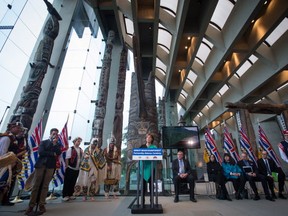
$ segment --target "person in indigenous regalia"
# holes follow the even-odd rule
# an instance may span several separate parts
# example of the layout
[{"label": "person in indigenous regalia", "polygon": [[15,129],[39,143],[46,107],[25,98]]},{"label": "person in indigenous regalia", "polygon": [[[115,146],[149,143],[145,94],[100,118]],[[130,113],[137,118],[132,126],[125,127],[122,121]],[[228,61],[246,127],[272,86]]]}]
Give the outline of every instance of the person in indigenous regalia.
[{"label": "person in indigenous regalia", "polygon": [[115,146],[116,142],[115,138],[113,137],[112,137],[109,142],[108,147],[104,149],[104,153],[106,161],[105,172],[104,186],[105,196],[107,198],[109,198],[109,192],[113,191],[113,194],[114,198],[117,198],[116,193],[120,192],[119,191],[119,183],[121,175],[121,164],[120,159],[121,155],[119,149]]},{"label": "person in indigenous regalia", "polygon": [[75,185],[79,174],[80,162],[82,159],[83,155],[83,151],[80,146],[82,139],[81,137],[76,137],[73,141],[73,146],[72,146],[67,150],[66,155],[65,164],[66,162],[66,168],[65,172],[64,183],[62,193],[63,201],[75,200],[75,196],[73,196],[74,190]]},{"label": "person in indigenous regalia", "polygon": [[278,146],[280,155],[283,160],[287,163],[288,163],[288,130],[284,130],[284,132],[283,130],[284,140],[279,143]]},{"label": "person in indigenous regalia", "polygon": [[[3,156],[9,152],[13,152],[16,156],[18,153],[18,143],[16,137],[21,132],[23,128],[22,126],[23,126],[21,122],[12,122],[7,125],[7,129],[5,133],[1,133],[0,136],[0,156]],[[8,190],[5,190],[4,194],[1,196],[3,196],[2,201],[1,200],[2,205],[11,206],[15,203],[11,203],[9,199],[12,194],[12,189],[11,185],[13,186],[16,179],[17,172],[16,171],[16,163],[15,163],[11,170],[12,172],[12,178],[10,182]]]},{"label": "person in indigenous regalia", "polygon": [[[96,159],[100,151],[98,147],[98,139],[96,138],[92,138],[92,139],[89,146],[84,150],[84,155],[82,160],[80,164],[80,170],[79,174],[78,179],[75,186],[74,193],[75,196],[83,195],[83,201],[86,201],[88,196],[91,197],[91,200],[95,200],[94,197],[98,192],[99,189],[100,179],[98,167],[98,159]],[[105,163],[104,162],[102,169],[105,165]]]},{"label": "person in indigenous regalia", "polygon": [[[283,160],[287,163],[288,163],[288,130],[283,130],[284,140],[279,143],[278,146],[279,152],[282,159]],[[279,194],[279,198],[283,199],[287,199],[288,198],[283,195],[284,189],[285,184],[286,176],[284,172],[281,167],[278,167],[278,176]]]}]

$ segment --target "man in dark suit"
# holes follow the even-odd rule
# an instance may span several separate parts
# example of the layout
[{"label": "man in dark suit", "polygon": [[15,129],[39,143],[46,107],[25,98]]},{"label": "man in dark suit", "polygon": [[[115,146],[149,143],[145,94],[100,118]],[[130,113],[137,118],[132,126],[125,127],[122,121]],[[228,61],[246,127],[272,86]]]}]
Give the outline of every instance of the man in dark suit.
[{"label": "man in dark suit", "polygon": [[179,200],[179,192],[181,183],[189,183],[190,195],[190,200],[193,202],[197,202],[197,201],[194,196],[194,191],[195,185],[194,178],[192,174],[192,170],[190,164],[188,160],[184,158],[184,152],[181,150],[179,150],[177,154],[177,159],[175,159],[172,163],[173,179],[175,190],[175,197],[174,202],[178,202]]},{"label": "man in dark suit", "polygon": [[[25,213],[27,216],[33,211],[34,206],[38,203],[39,205],[39,214],[43,214],[46,210],[45,206],[45,202],[48,190],[49,184],[53,176],[54,172],[56,168],[56,159],[61,153],[61,147],[58,141],[59,137],[58,136],[58,129],[54,128],[50,130],[50,135],[49,139],[40,142],[38,153],[39,153],[39,157],[35,165],[34,182],[30,199],[29,205]],[[39,201],[37,199],[39,195]]]},{"label": "man in dark suit", "polygon": [[254,200],[259,200],[260,198],[260,196],[259,196],[256,184],[256,181],[261,181],[264,191],[266,199],[271,201],[275,201],[270,195],[268,187],[267,181],[264,175],[260,174],[256,165],[253,161],[249,160],[246,152],[242,152],[241,155],[241,159],[242,160],[238,161],[238,165],[242,170],[244,174],[245,180],[245,181],[249,181],[249,183],[255,195],[253,199]]},{"label": "man in dark suit", "polygon": [[282,199],[286,199],[286,197],[282,194],[285,182],[285,175],[280,167],[277,167],[275,163],[272,159],[268,158],[268,154],[267,151],[262,151],[262,158],[257,160],[258,167],[259,171],[259,173],[265,176],[269,186],[272,196],[273,199],[277,199],[277,198],[274,191],[274,180],[272,174],[272,172],[278,173],[278,177],[279,191],[278,197]]}]

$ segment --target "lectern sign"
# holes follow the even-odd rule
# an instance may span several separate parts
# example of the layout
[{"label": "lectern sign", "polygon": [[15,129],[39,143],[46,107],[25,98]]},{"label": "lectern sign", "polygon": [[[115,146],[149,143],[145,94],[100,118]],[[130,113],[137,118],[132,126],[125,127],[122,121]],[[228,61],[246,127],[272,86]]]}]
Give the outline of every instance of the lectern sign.
[{"label": "lectern sign", "polygon": [[163,149],[161,148],[135,148],[133,149],[132,160],[162,160],[163,158]]}]

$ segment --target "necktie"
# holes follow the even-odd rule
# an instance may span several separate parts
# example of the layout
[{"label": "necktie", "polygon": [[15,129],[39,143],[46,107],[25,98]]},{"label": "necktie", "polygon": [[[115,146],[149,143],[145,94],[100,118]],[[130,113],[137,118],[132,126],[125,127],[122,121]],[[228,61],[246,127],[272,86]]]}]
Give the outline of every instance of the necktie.
[{"label": "necktie", "polygon": [[180,169],[180,173],[184,173],[184,164],[182,159],[180,160],[179,161]]},{"label": "necktie", "polygon": [[271,174],[271,172],[269,164],[267,159],[264,160],[267,170],[267,172],[270,176]]}]

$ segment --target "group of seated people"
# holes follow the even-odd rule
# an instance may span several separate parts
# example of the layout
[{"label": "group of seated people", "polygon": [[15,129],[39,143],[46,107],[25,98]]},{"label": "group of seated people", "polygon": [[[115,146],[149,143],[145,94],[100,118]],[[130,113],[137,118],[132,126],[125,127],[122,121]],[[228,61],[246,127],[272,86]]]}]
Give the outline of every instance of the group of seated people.
[{"label": "group of seated people", "polygon": [[232,201],[225,186],[226,182],[231,181],[233,185],[235,192],[235,200],[243,199],[244,194],[245,190],[245,185],[248,180],[250,186],[253,191],[254,195],[253,200],[259,200],[260,198],[256,184],[256,182],[261,182],[266,199],[270,201],[275,201],[277,197],[274,191],[274,182],[273,173],[277,174],[278,178],[278,183],[279,189],[278,198],[283,199],[287,198],[283,195],[285,180],[285,175],[282,169],[276,166],[275,162],[271,159],[267,157],[267,152],[262,150],[262,158],[257,160],[257,165],[252,161],[248,159],[248,156],[246,152],[241,153],[241,159],[236,163],[232,157],[227,153],[224,154],[224,159],[222,164],[216,161],[214,155],[210,155],[210,160],[207,164],[207,170],[209,181],[215,182],[216,188],[216,197],[220,199]]},{"label": "group of seated people", "polygon": [[[266,151],[262,151],[262,158],[258,159],[257,164],[248,158],[247,152],[241,152],[241,159],[236,163],[234,159],[227,153],[224,154],[222,165],[216,160],[214,155],[210,155],[207,165],[207,170],[209,181],[215,182],[216,188],[216,197],[219,199],[232,201],[227,190],[226,185],[228,181],[232,182],[235,192],[235,199],[239,200],[244,198],[248,198],[247,190],[245,187],[246,182],[249,182],[251,188],[254,194],[253,200],[260,200],[260,198],[256,184],[256,182],[261,182],[266,200],[273,201],[278,198],[282,199],[287,199],[283,194],[286,176],[280,166],[279,168],[272,159],[268,158],[268,154]],[[189,162],[184,156],[184,150],[178,150],[177,157],[172,163],[173,179],[175,190],[175,195],[174,202],[179,202],[179,196],[181,183],[188,183],[189,185],[190,200],[193,202],[197,202],[194,195],[195,182]],[[274,190],[275,180],[278,182],[278,197],[276,195]],[[275,178],[277,175],[277,180]]]}]

